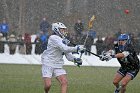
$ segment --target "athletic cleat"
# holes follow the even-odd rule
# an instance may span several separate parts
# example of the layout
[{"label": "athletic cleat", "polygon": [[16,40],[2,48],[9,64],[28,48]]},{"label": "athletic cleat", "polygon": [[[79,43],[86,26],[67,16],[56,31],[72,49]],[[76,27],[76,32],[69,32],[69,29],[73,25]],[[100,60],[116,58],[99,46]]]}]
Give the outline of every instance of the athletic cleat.
[{"label": "athletic cleat", "polygon": [[115,89],[114,93],[119,93],[119,91],[121,90]]}]

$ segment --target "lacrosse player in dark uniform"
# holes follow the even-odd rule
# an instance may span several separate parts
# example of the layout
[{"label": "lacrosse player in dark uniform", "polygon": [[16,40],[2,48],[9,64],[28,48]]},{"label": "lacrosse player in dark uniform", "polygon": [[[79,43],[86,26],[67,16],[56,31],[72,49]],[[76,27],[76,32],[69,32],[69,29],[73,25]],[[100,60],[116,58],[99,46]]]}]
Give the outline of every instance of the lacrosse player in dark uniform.
[{"label": "lacrosse player in dark uniform", "polygon": [[131,41],[129,35],[125,34],[121,34],[118,38],[118,40],[116,44],[114,44],[114,51],[112,50],[110,50],[100,57],[100,60],[104,61],[104,60],[108,61],[113,58],[117,58],[117,59],[119,62],[121,66],[117,72],[114,78],[113,83],[114,84],[116,88],[114,92],[115,93],[125,93],[127,84],[129,83],[129,81],[133,80],[135,78],[139,71],[139,60],[134,49],[132,43],[131,45]]}]

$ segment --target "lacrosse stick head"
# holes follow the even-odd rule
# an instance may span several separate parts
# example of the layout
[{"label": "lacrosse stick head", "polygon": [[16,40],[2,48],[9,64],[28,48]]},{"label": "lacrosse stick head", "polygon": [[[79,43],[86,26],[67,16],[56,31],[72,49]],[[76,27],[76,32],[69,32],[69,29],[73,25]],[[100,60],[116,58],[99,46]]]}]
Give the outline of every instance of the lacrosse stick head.
[{"label": "lacrosse stick head", "polygon": [[90,20],[88,24],[88,28],[91,29],[93,25],[93,21],[95,20],[95,15],[93,15]]}]

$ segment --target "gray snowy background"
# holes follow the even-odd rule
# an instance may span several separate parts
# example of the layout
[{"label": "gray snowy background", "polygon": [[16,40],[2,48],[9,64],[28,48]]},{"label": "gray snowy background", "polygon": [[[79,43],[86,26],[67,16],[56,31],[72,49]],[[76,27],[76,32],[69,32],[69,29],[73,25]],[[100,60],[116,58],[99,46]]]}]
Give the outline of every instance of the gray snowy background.
[{"label": "gray snowy background", "polygon": [[[0,22],[5,17],[7,18],[8,22],[10,25],[10,32],[15,32],[18,34],[22,34],[26,32],[34,33],[38,32],[39,28],[39,24],[42,18],[42,17],[46,16],[47,17],[49,22],[51,23],[53,22],[60,21],[66,24],[68,27],[71,33],[74,33],[73,28],[74,24],[78,18],[81,18],[86,28],[87,28],[87,24],[90,18],[93,14],[96,16],[96,20],[94,23],[93,29],[98,32],[97,33],[97,34],[104,35],[113,34],[111,33],[117,32],[120,28],[124,32],[134,32],[138,33],[140,29],[140,15],[139,17],[140,11],[140,0],[0,0]],[[125,15],[124,10],[129,8],[130,12],[131,13]]]}]

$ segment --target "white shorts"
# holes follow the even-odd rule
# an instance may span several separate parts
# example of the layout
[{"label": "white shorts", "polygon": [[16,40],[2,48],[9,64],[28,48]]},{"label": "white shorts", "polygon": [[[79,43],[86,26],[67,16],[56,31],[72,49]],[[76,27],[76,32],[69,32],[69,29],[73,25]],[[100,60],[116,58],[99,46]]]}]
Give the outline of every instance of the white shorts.
[{"label": "white shorts", "polygon": [[53,76],[56,77],[62,75],[67,74],[65,70],[62,68],[55,68],[48,66],[42,65],[42,77],[47,77],[52,78]]}]

